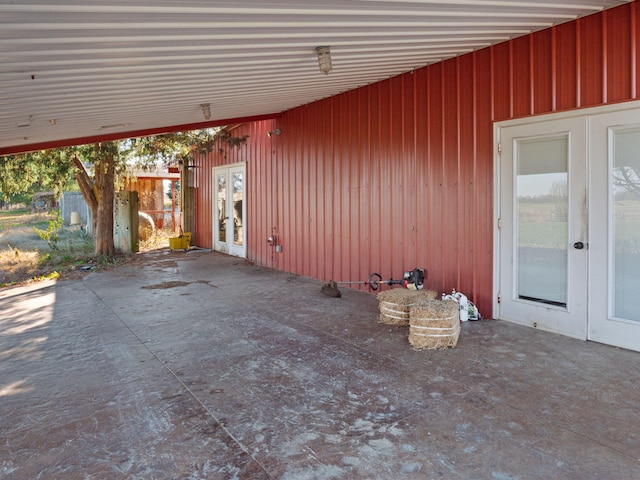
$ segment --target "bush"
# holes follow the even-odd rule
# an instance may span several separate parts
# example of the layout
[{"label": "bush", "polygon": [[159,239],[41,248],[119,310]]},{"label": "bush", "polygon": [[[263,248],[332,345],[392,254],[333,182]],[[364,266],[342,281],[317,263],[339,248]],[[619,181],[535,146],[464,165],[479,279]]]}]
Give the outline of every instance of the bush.
[{"label": "bush", "polygon": [[57,251],[58,249],[59,230],[63,227],[63,220],[59,212],[57,212],[56,216],[50,221],[46,230],[42,230],[37,228],[33,228],[42,240],[47,241],[49,248],[53,251]]}]

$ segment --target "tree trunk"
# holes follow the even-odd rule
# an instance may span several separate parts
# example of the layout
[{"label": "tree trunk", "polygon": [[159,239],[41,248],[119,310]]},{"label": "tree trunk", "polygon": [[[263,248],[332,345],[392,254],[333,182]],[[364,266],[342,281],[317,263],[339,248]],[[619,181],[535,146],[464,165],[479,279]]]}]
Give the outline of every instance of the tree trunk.
[{"label": "tree trunk", "polygon": [[113,235],[114,229],[114,206],[115,162],[112,154],[106,154],[96,166],[95,183],[98,193],[98,199],[97,220],[95,242],[95,251],[96,255],[102,255],[111,256],[115,255],[115,248]]},{"label": "tree trunk", "polygon": [[77,156],[74,156],[73,161],[76,168],[75,177],[83,196],[91,212],[92,226],[91,234],[95,235],[96,229],[98,201],[94,189],[93,182],[83,165]]},{"label": "tree trunk", "polygon": [[101,256],[115,256],[115,248],[113,236],[114,220],[114,206],[115,160],[113,154],[107,153],[95,164],[95,181],[92,181],[79,159],[75,156],[74,163],[77,168],[76,179],[84,198],[91,210],[94,241],[95,245],[95,254]]}]

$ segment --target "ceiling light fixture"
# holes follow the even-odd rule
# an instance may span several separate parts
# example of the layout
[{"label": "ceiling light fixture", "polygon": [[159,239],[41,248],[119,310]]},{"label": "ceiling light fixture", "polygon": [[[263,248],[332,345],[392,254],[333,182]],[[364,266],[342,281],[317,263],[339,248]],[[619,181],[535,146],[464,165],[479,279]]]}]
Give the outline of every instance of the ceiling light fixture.
[{"label": "ceiling light fixture", "polygon": [[202,110],[203,115],[206,120],[208,120],[211,118],[211,114],[210,105],[209,103],[202,103],[204,104],[200,104],[200,106]]},{"label": "ceiling light fixture", "polygon": [[319,46],[315,49],[317,54],[319,67],[321,72],[326,75],[332,71],[332,63],[330,50],[330,46]]}]

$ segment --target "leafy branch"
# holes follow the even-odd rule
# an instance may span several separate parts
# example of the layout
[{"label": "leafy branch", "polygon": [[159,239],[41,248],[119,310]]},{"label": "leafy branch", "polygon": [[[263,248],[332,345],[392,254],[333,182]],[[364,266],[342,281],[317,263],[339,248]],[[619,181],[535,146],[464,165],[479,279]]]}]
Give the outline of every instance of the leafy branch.
[{"label": "leafy branch", "polygon": [[59,232],[63,225],[63,220],[59,212],[58,212],[55,218],[50,221],[46,230],[39,229],[34,227],[34,230],[42,240],[47,241],[49,248],[53,251],[57,251],[58,249]]}]

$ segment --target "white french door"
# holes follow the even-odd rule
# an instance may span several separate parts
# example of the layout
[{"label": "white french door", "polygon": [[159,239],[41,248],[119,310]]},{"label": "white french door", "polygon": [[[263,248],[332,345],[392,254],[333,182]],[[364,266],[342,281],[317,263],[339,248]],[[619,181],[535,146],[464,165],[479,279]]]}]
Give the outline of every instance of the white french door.
[{"label": "white french door", "polygon": [[213,244],[215,250],[241,257],[246,257],[246,212],[245,189],[246,177],[245,164],[213,168],[214,189],[213,208]]},{"label": "white french door", "polygon": [[600,342],[640,351],[640,110],[629,110],[592,116],[590,128],[591,174],[590,189],[593,197],[589,207],[592,226],[590,238],[591,265],[590,269],[591,289],[595,293],[590,307],[589,338]]},{"label": "white french door", "polygon": [[609,107],[601,107],[568,114],[551,115],[527,121],[505,122],[496,126],[496,137],[498,141],[496,196],[496,287],[495,317],[571,336],[640,351],[640,102]]},{"label": "white french door", "polygon": [[582,339],[587,338],[587,227],[585,215],[586,195],[586,120],[579,118],[568,119],[502,128],[500,134],[502,150],[500,166],[499,243],[499,290],[498,317],[507,320]]}]

